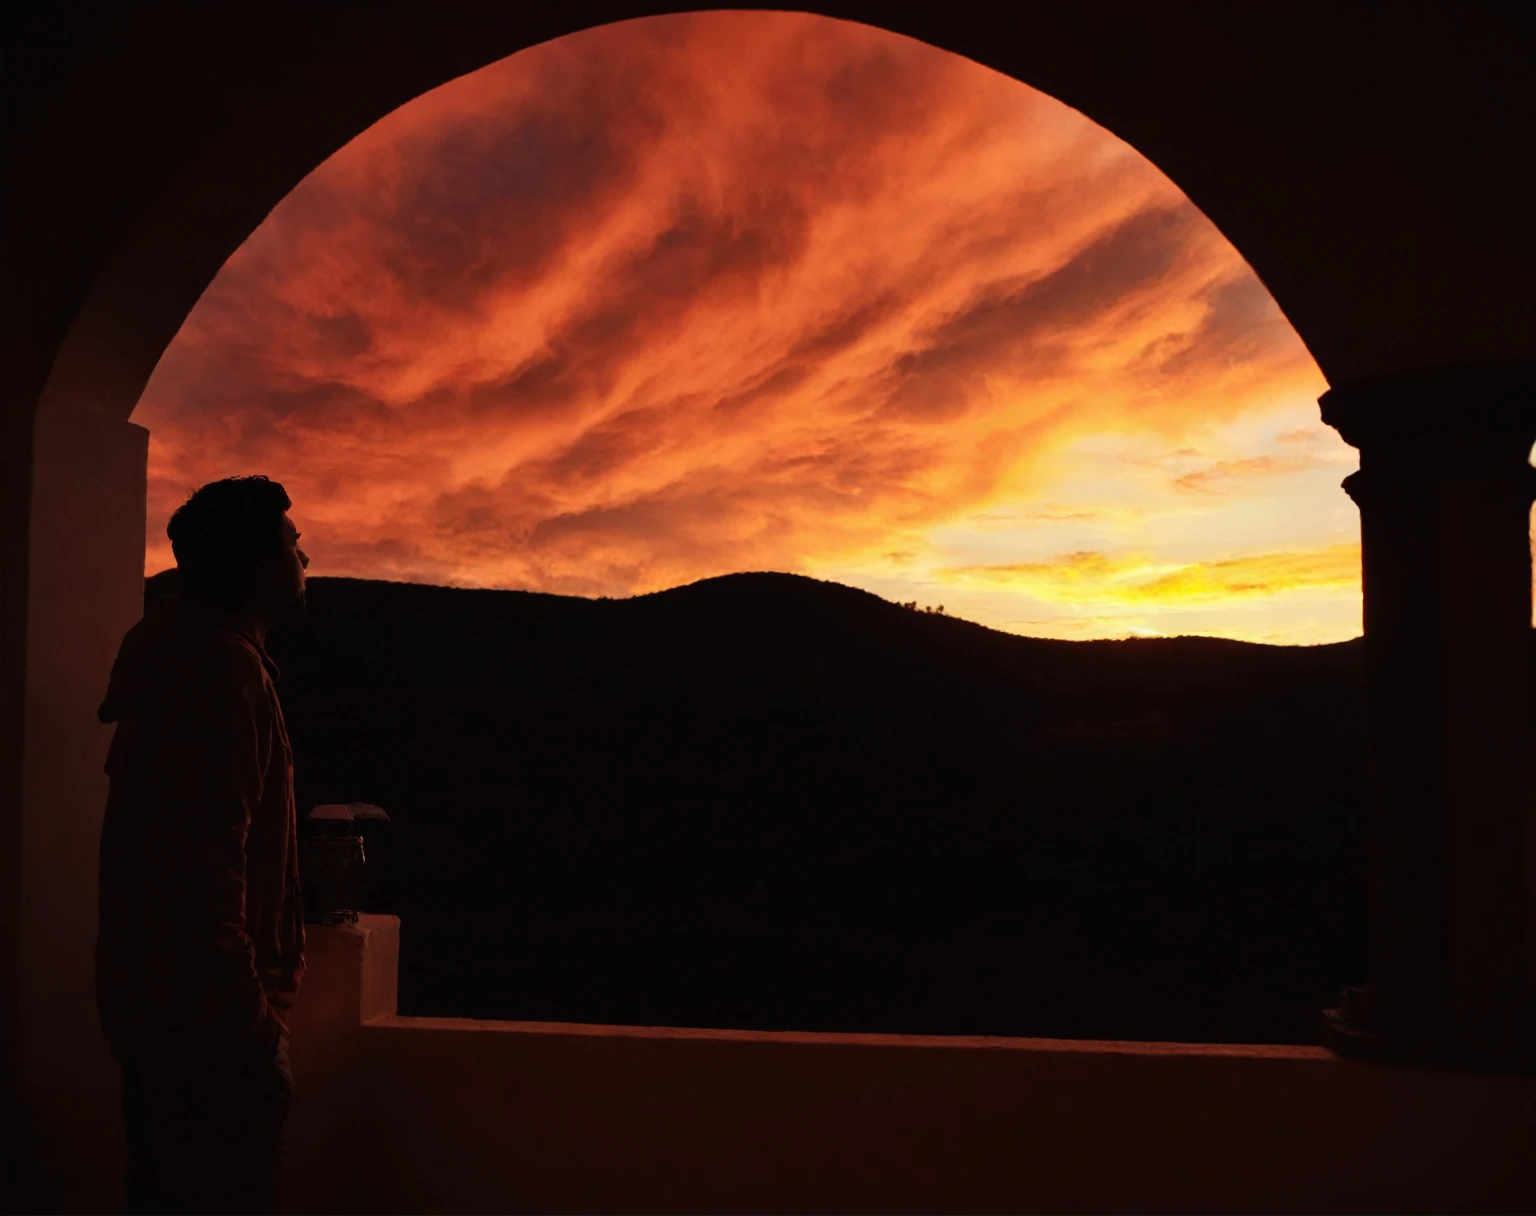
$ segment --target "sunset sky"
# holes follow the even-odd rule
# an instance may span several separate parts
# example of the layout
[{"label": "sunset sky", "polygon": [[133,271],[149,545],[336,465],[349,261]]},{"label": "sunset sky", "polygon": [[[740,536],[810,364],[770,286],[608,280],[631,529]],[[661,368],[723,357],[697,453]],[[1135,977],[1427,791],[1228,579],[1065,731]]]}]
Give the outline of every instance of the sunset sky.
[{"label": "sunset sky", "polygon": [[600,28],[528,50],[423,96],[378,123],[304,179],[224,267],[161,360],[134,418],[151,429],[148,571],[172,564],[164,523],[191,488],[222,475],[262,471],[288,486],[314,573],[621,596],[740,570],[796,570],[1018,633],[1073,638],[1192,632],[1289,643],[1342,639],[1360,633],[1358,514],[1339,486],[1356,457],[1317,417],[1323,376],[1242,257],[1151,163],[1090,120],[1023,84],[926,45],[862,26],[797,15],[720,13],[657,18]]}]

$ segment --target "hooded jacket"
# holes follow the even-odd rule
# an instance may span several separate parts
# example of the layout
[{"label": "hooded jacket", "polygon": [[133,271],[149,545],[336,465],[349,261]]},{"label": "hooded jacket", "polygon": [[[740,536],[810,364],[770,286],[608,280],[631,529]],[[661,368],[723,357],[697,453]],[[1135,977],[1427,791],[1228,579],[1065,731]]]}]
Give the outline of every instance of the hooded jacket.
[{"label": "hooded jacket", "polygon": [[106,763],[110,786],[100,845],[100,911],[96,955],[97,1001],[104,1033],[117,1055],[159,1032],[190,1032],[230,1044],[276,1043],[305,968],[291,751],[276,691],[277,670],[259,641],[228,616],[185,596],[160,598],[124,638],[98,717],[116,727]]}]

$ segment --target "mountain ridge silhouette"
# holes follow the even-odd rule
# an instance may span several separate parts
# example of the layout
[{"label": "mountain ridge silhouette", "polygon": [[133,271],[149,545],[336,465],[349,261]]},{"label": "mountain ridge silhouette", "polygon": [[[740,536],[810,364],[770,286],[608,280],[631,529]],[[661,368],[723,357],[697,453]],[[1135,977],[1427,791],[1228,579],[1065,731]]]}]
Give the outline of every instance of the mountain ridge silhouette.
[{"label": "mountain ridge silhouette", "polygon": [[393,839],[370,840],[374,907],[402,915],[401,1009],[408,1013],[592,1022],[1227,1041],[1311,1042],[1319,1010],[1362,975],[1365,955],[1363,662],[1361,641],[1293,648],[1202,637],[1072,641],[1019,637],[803,576],[757,572],[715,578],[647,595],[611,600],[348,579],[311,579],[308,614],[269,638],[293,740],[300,804],[366,800],[389,809]]}]

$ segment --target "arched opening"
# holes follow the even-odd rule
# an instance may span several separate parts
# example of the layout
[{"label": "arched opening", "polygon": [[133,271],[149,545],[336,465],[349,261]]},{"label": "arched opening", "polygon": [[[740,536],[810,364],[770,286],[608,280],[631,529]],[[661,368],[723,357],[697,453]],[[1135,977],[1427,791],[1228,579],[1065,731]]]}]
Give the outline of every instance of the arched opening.
[{"label": "arched opening", "polygon": [[[194,485],[249,469],[280,475],[294,497],[317,579],[304,643],[276,635],[302,803],[381,803],[412,843],[394,855],[396,897],[368,910],[403,914],[402,1011],[540,1021],[1310,1043],[1320,1009],[1364,968],[1358,648],[1274,651],[1172,640],[1159,653],[1020,645],[948,622],[919,622],[821,584],[742,580],[590,611],[583,597],[626,598],[749,571],[796,571],[1030,637],[1085,638],[1202,633],[1316,643],[1358,635],[1356,520],[1336,488],[1355,455],[1314,417],[1323,379],[1249,267],[1163,175],[1100,127],[1012,79],[900,36],[820,17],[735,13],[639,19],[546,43],[424,95],[369,129],[305,178],[223,267],[162,358],[134,418],[151,429],[149,573],[170,564],[163,522]],[[326,574],[542,593],[468,598],[326,583]]]}]

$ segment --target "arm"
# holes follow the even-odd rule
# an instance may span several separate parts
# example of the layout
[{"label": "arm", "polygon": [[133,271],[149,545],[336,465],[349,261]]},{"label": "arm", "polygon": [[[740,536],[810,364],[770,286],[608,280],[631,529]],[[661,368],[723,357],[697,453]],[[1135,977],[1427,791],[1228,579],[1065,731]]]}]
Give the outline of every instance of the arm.
[{"label": "arm", "polygon": [[274,741],[259,673],[241,662],[235,671],[211,671],[187,700],[176,764],[181,771],[175,811],[190,848],[186,860],[191,873],[186,875],[191,952],[186,964],[195,969],[194,986],[207,1003],[201,1011],[222,1034],[236,1040],[275,1038],[280,1025],[264,994],[256,969],[254,944],[246,925],[247,845],[253,813],[260,805],[267,755]]}]

